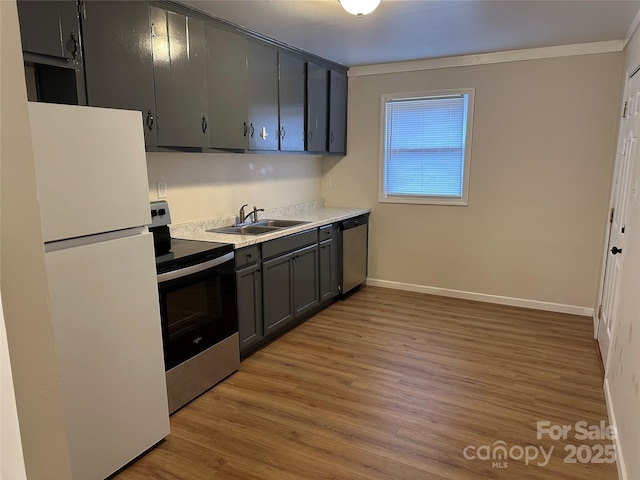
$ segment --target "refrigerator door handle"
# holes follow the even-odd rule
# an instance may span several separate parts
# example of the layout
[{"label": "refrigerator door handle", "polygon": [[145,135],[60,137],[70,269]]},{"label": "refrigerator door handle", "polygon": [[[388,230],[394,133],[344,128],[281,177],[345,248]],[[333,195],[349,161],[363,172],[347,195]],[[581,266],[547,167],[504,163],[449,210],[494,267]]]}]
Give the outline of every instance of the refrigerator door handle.
[{"label": "refrigerator door handle", "polygon": [[222,256],[206,262],[176,270],[156,275],[158,283],[162,283],[168,281],[183,277],[215,267],[234,259],[234,252],[231,252]]},{"label": "refrigerator door handle", "polygon": [[120,230],[67,239],[45,242],[45,252],[50,252],[87,245],[113,240],[145,234],[149,233],[147,225]]}]

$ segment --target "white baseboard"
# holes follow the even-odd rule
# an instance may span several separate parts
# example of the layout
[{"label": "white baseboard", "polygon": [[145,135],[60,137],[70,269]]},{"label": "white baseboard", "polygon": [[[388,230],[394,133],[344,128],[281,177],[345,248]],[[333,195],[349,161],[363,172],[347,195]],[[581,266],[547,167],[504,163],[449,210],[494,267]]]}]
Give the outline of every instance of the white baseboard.
[{"label": "white baseboard", "polygon": [[400,290],[443,296],[478,301],[540,310],[584,316],[593,317],[594,312],[594,308],[553,303],[510,297],[471,292],[449,289],[390,281],[371,278],[367,278],[366,283],[368,285]]},{"label": "white baseboard", "polygon": [[[622,451],[621,449],[619,435],[618,437],[617,432],[614,436],[614,442],[616,453],[616,462],[619,480],[628,480],[627,472]],[[615,415],[613,409],[608,379],[605,379],[604,385],[605,397],[609,420],[609,425],[613,427],[615,433],[618,431]]]}]

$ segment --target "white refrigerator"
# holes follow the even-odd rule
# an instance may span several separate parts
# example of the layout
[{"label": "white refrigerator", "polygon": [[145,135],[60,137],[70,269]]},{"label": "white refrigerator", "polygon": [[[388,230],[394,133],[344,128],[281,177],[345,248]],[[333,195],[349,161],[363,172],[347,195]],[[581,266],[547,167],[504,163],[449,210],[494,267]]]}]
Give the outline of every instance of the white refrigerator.
[{"label": "white refrigerator", "polygon": [[169,423],[158,296],[152,235],[147,227],[151,222],[141,112],[29,102],[29,112],[48,279],[49,297],[56,342],[56,349],[73,477],[78,480],[103,479],[129,462],[169,434]]}]

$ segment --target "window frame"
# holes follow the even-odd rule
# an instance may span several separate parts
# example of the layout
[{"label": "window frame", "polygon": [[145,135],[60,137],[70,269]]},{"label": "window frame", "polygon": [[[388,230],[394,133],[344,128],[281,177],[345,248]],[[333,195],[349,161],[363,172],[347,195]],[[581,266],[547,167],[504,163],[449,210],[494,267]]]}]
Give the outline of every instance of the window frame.
[{"label": "window frame", "polygon": [[[383,94],[381,97],[380,126],[379,184],[378,199],[379,203],[411,204],[468,206],[468,199],[472,142],[475,92],[475,88],[459,88],[457,89],[435,90],[390,94]],[[413,99],[448,96],[449,95],[467,95],[467,104],[463,159],[464,165],[462,179],[462,196],[410,195],[387,194],[385,190],[386,170],[385,156],[386,152],[386,127],[387,111],[386,106],[388,102],[394,100]]]}]

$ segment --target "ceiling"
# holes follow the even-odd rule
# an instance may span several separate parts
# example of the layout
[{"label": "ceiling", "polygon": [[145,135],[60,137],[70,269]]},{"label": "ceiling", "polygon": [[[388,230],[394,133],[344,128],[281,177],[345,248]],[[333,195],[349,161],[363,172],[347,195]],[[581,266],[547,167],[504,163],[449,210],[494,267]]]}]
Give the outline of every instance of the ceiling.
[{"label": "ceiling", "polygon": [[347,66],[354,66],[552,46],[618,40],[624,39],[640,7],[640,1],[614,0],[383,0],[377,10],[361,19],[347,13],[336,0],[187,0],[182,2],[214,16],[242,26],[268,37]]}]

